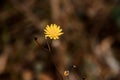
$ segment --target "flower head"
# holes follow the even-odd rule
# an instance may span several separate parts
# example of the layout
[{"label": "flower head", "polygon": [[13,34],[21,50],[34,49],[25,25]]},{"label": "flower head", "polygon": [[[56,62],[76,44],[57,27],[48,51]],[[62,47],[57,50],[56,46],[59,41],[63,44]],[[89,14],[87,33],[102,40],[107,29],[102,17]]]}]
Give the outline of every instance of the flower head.
[{"label": "flower head", "polygon": [[65,77],[69,76],[69,71],[67,70],[64,71],[64,76],[67,76]]},{"label": "flower head", "polygon": [[44,33],[46,38],[49,37],[51,39],[55,39],[53,40],[59,39],[59,36],[63,34],[62,30],[59,25],[58,27],[56,24],[52,24],[49,26],[48,24],[44,30],[45,32]]}]

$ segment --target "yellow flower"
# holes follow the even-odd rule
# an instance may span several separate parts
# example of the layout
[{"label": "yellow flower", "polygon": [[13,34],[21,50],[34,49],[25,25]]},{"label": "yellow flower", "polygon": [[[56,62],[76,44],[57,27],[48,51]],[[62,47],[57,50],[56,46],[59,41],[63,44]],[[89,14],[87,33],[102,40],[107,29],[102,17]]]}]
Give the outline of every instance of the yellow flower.
[{"label": "yellow flower", "polygon": [[44,30],[45,32],[44,31],[45,37],[45,38],[49,37],[51,39],[55,39],[53,40],[59,39],[59,36],[63,34],[62,29],[61,30],[59,25],[58,27],[56,24],[52,24],[49,26],[48,24]]}]

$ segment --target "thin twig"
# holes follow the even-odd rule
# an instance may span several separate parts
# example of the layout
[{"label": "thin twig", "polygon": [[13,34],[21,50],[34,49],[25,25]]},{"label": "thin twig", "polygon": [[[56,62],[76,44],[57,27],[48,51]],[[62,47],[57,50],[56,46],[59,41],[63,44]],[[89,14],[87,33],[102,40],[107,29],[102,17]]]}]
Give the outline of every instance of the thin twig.
[{"label": "thin twig", "polygon": [[44,49],[46,51],[48,51],[46,48],[42,47],[38,41],[37,42],[37,37],[34,38],[35,43],[39,46],[37,47]]}]

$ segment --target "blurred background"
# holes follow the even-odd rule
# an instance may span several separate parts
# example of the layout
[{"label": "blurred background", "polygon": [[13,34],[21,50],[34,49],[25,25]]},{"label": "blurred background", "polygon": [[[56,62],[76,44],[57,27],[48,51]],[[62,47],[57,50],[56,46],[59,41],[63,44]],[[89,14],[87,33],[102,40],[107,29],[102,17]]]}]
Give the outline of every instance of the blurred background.
[{"label": "blurred background", "polygon": [[[0,0],[0,80],[120,80],[120,0]],[[51,58],[50,53],[48,50],[48,46],[46,42],[47,41],[44,37],[44,29],[46,25],[50,25],[51,23],[55,24],[60,25],[63,30],[64,34],[60,38],[59,40],[53,40],[51,45],[53,50],[52,56]],[[35,42],[34,37],[36,40]]]}]

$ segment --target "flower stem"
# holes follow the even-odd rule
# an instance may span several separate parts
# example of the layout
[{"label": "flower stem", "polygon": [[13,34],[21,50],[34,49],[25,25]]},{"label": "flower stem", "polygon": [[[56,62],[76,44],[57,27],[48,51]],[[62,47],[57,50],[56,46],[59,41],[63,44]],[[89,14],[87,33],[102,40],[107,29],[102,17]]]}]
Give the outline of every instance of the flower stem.
[{"label": "flower stem", "polygon": [[66,80],[69,80],[69,76],[68,77],[67,75]]},{"label": "flower stem", "polygon": [[[56,63],[53,61],[53,59],[52,59],[53,64],[55,66],[56,69],[56,71],[58,75],[57,75],[60,78],[59,80],[63,80],[63,78],[57,67]],[[48,42],[48,40],[47,40],[48,50],[49,50],[50,54],[51,55],[51,58],[53,58],[55,56],[53,55],[53,51],[52,51],[51,43]],[[57,80],[58,80],[58,79]]]},{"label": "flower stem", "polygon": [[47,39],[47,41],[48,49],[51,54],[52,54],[51,46],[50,45],[48,41]]}]

